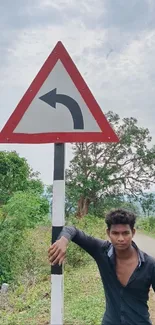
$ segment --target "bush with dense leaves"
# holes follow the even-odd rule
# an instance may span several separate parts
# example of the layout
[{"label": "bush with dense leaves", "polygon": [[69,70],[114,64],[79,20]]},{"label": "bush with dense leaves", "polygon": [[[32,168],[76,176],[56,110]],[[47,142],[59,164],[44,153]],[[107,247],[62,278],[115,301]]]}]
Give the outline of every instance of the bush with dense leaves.
[{"label": "bush with dense leaves", "polygon": [[33,228],[47,219],[47,215],[49,208],[48,201],[37,194],[31,191],[32,192],[16,192],[11,198],[6,205],[1,208],[0,221],[0,283],[7,281],[8,282],[18,277],[22,270],[31,259],[33,256],[33,252],[28,242],[26,242],[26,233],[27,229]]},{"label": "bush with dense leaves", "polygon": [[44,192],[44,185],[40,179],[39,178],[39,174],[38,172],[34,172],[29,165],[26,159],[22,157],[20,157],[16,151],[10,152],[5,151],[1,151],[0,154],[0,205],[2,205],[6,204],[11,197],[12,197],[15,192],[32,190],[36,193],[41,194]]},{"label": "bush with dense leaves", "polygon": [[143,230],[147,232],[154,233],[155,233],[155,217],[150,216],[150,217],[139,218],[137,224],[138,228]]}]

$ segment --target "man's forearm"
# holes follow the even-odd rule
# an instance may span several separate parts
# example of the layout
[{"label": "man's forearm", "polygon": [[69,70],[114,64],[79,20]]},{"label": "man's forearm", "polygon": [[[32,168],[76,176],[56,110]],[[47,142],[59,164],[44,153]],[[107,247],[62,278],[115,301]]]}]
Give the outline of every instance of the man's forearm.
[{"label": "man's forearm", "polygon": [[69,241],[73,239],[76,234],[76,228],[72,226],[64,226],[58,238],[59,239],[63,237],[67,239]]},{"label": "man's forearm", "polygon": [[59,240],[61,237],[65,237],[69,242],[71,240],[76,244],[82,248],[95,258],[96,258],[97,255],[100,248],[107,247],[107,241],[102,240],[88,235],[81,230],[73,226],[64,226],[58,238]]}]

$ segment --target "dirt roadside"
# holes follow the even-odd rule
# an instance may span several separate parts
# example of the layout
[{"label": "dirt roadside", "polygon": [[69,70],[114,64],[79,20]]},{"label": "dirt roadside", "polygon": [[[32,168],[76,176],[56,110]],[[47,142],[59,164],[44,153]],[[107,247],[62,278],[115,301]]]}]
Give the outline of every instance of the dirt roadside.
[{"label": "dirt roadside", "polygon": [[[134,240],[140,249],[147,253],[155,258],[155,239],[145,235],[141,233],[137,233],[134,238]],[[150,294],[149,305],[151,318],[152,322],[153,325],[155,325],[155,294],[152,289],[150,292]]]}]

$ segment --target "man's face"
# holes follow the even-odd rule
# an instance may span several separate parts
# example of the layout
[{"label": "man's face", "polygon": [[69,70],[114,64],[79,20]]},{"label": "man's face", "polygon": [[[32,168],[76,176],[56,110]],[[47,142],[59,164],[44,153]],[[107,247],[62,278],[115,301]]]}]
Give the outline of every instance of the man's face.
[{"label": "man's face", "polygon": [[119,224],[117,225],[112,225],[110,229],[111,230],[107,230],[107,233],[114,247],[118,250],[122,250],[126,249],[131,245],[132,239],[135,233],[135,229],[131,230],[130,226],[128,224],[124,225],[123,224]]}]

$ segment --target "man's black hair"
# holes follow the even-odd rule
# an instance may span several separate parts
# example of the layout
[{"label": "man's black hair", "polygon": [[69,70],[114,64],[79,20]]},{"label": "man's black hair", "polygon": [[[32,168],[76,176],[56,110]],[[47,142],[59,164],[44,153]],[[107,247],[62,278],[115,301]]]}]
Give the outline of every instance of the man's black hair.
[{"label": "man's black hair", "polygon": [[118,209],[112,210],[106,215],[105,219],[106,225],[107,223],[107,227],[110,231],[110,229],[112,225],[121,224],[127,224],[129,225],[131,229],[133,229],[136,221],[136,216],[133,212],[125,210],[125,209],[120,208]]}]

